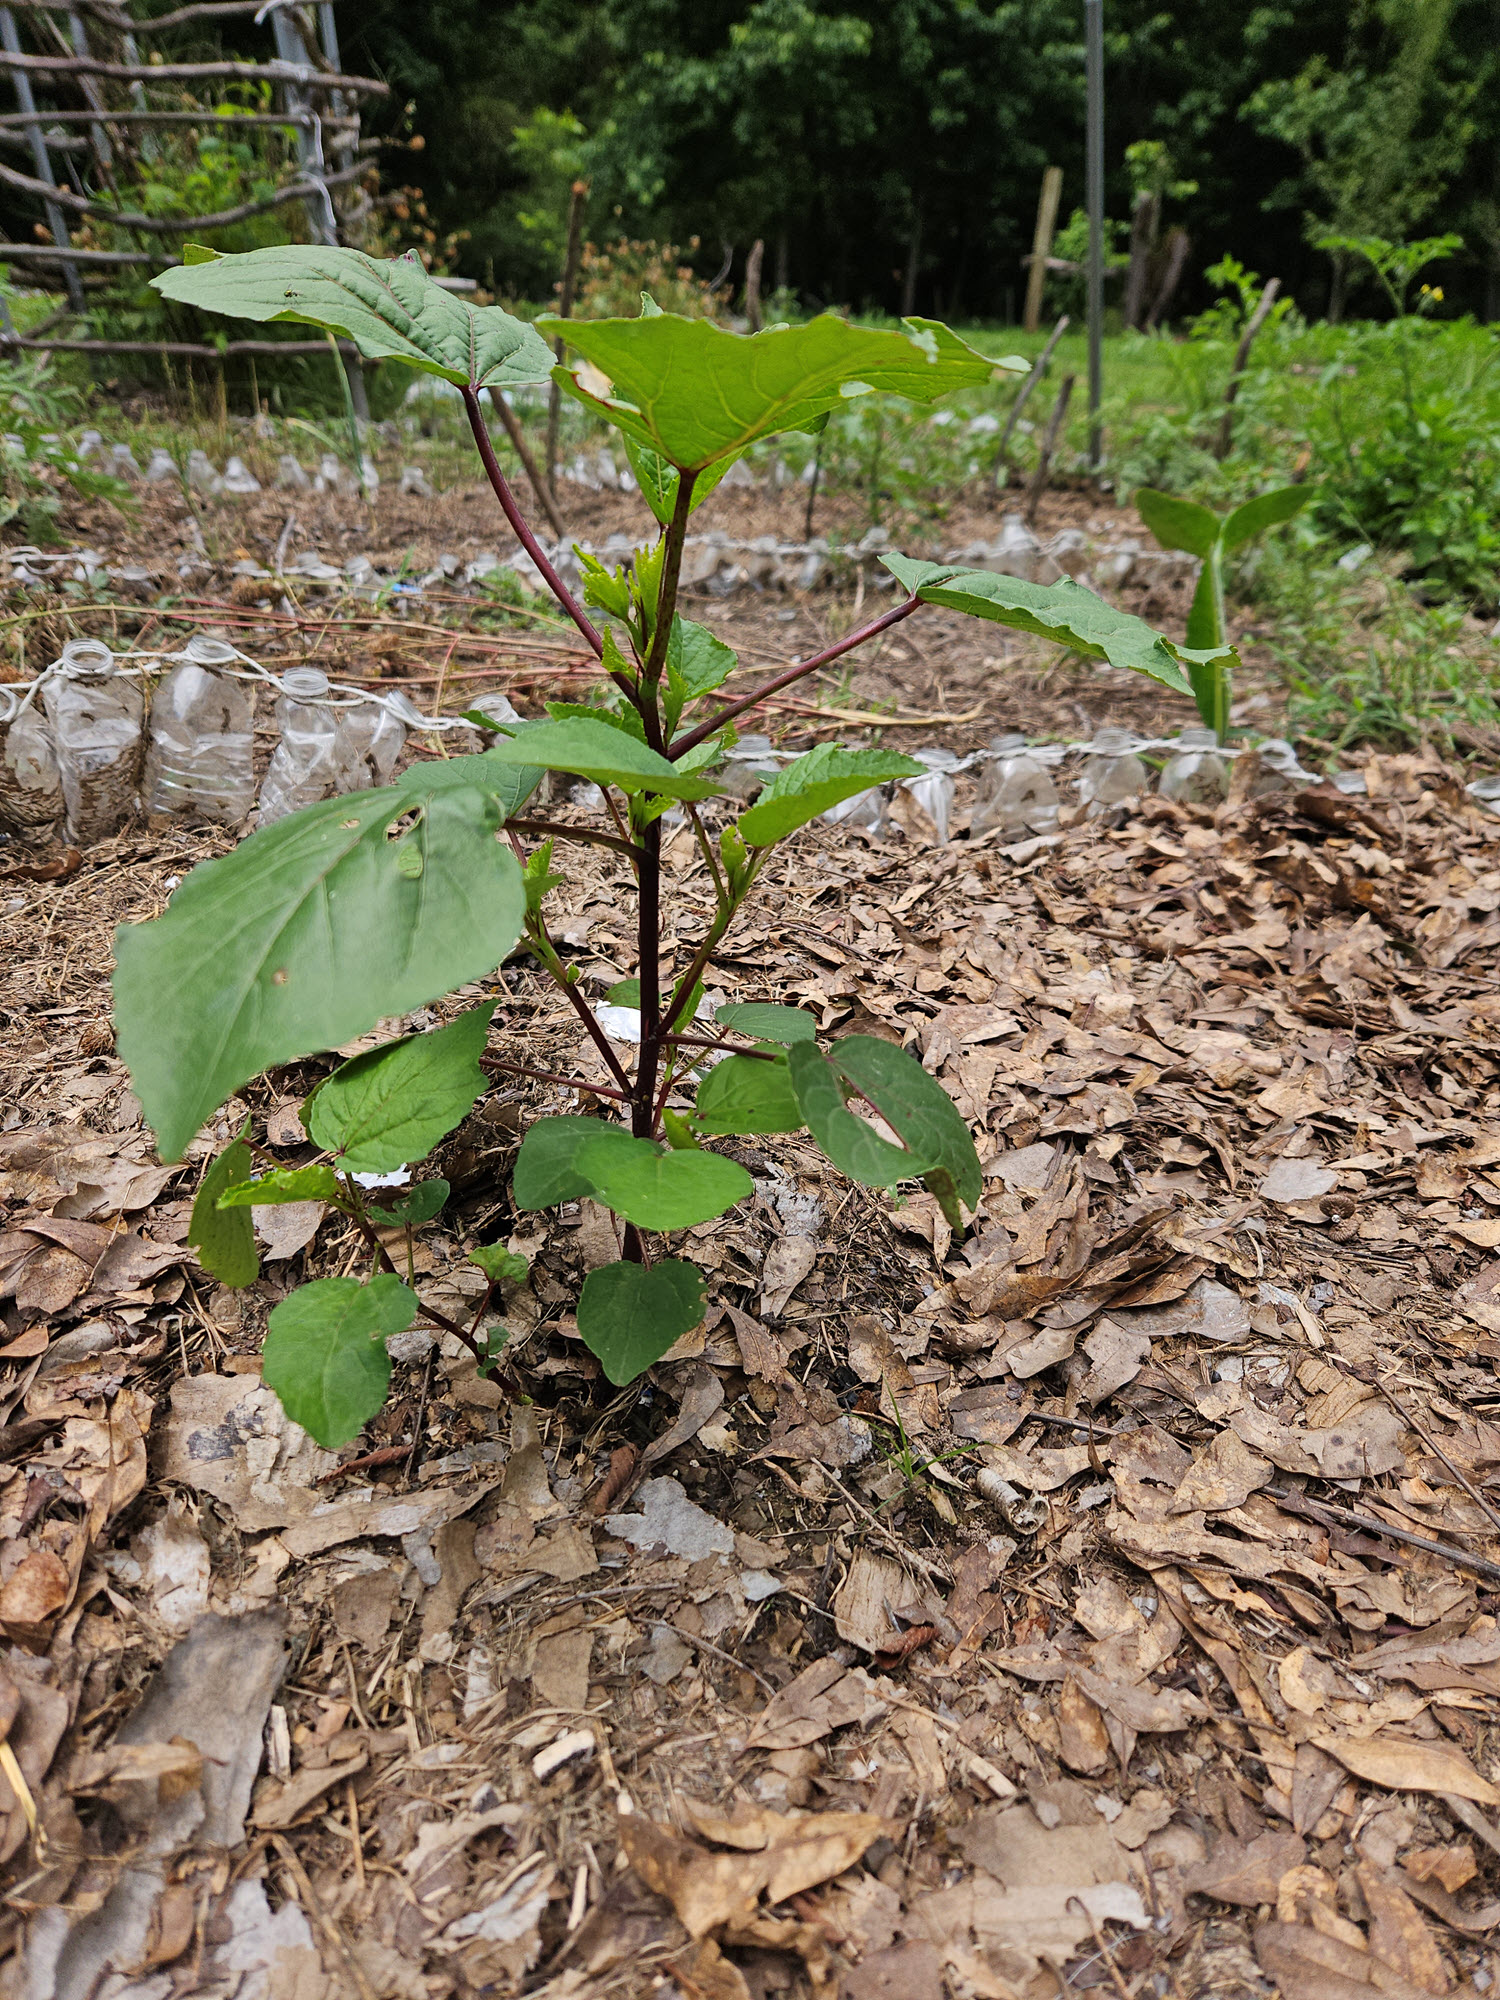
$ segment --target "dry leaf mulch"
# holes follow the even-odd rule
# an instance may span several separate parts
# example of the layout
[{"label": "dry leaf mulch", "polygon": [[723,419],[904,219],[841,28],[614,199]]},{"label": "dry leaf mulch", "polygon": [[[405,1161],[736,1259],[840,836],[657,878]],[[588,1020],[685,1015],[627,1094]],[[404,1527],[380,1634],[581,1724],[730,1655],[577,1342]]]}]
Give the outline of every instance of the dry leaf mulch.
[{"label": "dry leaf mulch", "polygon": [[[981,1141],[985,1203],[961,1244],[925,1197],[896,1208],[825,1173],[801,1142],[733,1142],[758,1181],[755,1200],[684,1243],[715,1285],[709,1320],[628,1392],[603,1384],[570,1319],[580,1272],[616,1254],[601,1211],[514,1218],[506,1178],[526,1102],[562,1106],[543,1086],[502,1085],[444,1151],[454,1202],[414,1249],[422,1288],[441,1305],[470,1298],[466,1246],[502,1235],[535,1259],[530,1282],[506,1294],[507,1382],[413,1333],[397,1340],[397,1394],[357,1447],[327,1454],[285,1421],[256,1368],[264,1313],[293,1283],[356,1259],[317,1212],[267,1211],[264,1280],[244,1296],[215,1288],[182,1247],[206,1133],[185,1170],[155,1164],[104,1018],[110,923],[150,912],[209,839],[139,829],[87,854],[65,879],[8,885],[0,1353],[0,1829],[6,1869],[4,1994],[35,1996],[680,1996],[680,2000],[1256,1995],[1298,2000],[1493,1994],[1500,1909],[1500,1513],[1490,1491],[1500,1459],[1500,1122],[1496,1094],[1500,872],[1494,828],[1435,760],[1372,759],[1364,799],[1319,786],[1202,811],[1157,800],[1036,842],[933,841],[913,813],[900,840],[802,837],[717,985],[813,1007],[825,1028],[899,1037],[950,1087]],[[602,868],[562,894],[557,934],[596,982],[630,970],[620,905]],[[558,1064],[588,1062],[556,1004],[513,965],[494,982],[499,1026]],[[314,1062],[278,1072],[226,1110],[295,1162]],[[704,893],[684,847],[676,885],[690,911]]]}]

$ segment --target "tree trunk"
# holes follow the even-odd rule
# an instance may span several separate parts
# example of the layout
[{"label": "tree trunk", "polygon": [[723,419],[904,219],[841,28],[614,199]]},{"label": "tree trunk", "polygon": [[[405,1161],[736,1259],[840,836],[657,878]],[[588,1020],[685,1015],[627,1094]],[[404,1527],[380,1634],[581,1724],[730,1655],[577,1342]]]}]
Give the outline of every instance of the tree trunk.
[{"label": "tree trunk", "polygon": [[902,287],[900,311],[903,317],[911,315],[915,309],[917,283],[921,250],[922,228],[922,210],[918,206],[909,237],[907,262]]},{"label": "tree trunk", "polygon": [[1137,199],[1133,215],[1129,264],[1123,310],[1123,324],[1127,330],[1138,330],[1145,307],[1149,261],[1159,226],[1159,197],[1143,192]]},{"label": "tree trunk", "polygon": [[1165,317],[1180,282],[1191,247],[1191,238],[1186,230],[1179,228],[1172,231],[1168,241],[1166,266],[1162,280],[1146,322],[1147,331],[1155,330]]}]

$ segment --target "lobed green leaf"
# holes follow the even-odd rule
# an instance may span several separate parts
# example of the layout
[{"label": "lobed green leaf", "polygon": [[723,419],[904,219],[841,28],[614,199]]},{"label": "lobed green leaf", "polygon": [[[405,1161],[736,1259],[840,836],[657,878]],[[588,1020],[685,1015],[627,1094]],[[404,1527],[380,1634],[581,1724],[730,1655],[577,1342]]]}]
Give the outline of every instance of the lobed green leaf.
[{"label": "lobed green leaf", "polygon": [[[907,589],[922,599],[1049,639],[1089,658],[1106,660],[1117,668],[1143,672],[1175,692],[1191,696],[1192,689],[1183,666],[1203,656],[1193,650],[1176,646],[1141,620],[1119,610],[1070,578],[1045,586],[994,573],[889,556],[881,560]],[[1221,652],[1230,667],[1238,663],[1232,648]]]},{"label": "lobed green leaf", "polygon": [[553,366],[553,353],[533,328],[495,307],[475,307],[432,281],[413,251],[395,260],[381,260],[347,247],[288,244],[228,255],[189,245],[189,260],[150,281],[167,298],[235,318],[260,322],[287,321],[313,325],[348,337],[367,358],[397,360],[460,385],[495,390],[546,379]]},{"label": "lobed green leaf", "polygon": [[[701,472],[743,452],[755,439],[810,425],[854,398],[879,391],[927,402],[953,390],[984,385],[998,367],[1025,371],[1025,362],[987,358],[935,320],[905,319],[902,331],[864,328],[827,313],[802,326],[769,328],[753,336],[736,335],[708,320],[661,314],[634,319],[575,320],[543,315],[536,325],[561,337],[610,381],[608,394],[595,394],[573,368],[558,367],[553,379],[625,434],[682,471]],[[656,481],[655,509],[665,504],[665,481]]]},{"label": "lobed green leaf", "polygon": [[954,1193],[972,1212],[982,1195],[982,1172],[969,1128],[950,1096],[911,1053],[876,1036],[852,1035],[837,1040],[829,1057],[837,1072],[860,1091],[917,1157],[925,1161],[924,1177],[957,1229],[963,1220],[951,1198]]}]

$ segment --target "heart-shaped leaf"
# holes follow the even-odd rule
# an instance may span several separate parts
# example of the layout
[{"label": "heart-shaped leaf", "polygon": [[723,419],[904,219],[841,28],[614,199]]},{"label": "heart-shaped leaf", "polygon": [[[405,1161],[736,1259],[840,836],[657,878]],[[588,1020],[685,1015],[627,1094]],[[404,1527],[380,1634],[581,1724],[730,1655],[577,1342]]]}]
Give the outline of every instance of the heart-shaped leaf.
[{"label": "heart-shaped leaf", "polygon": [[560,336],[609,380],[609,393],[597,394],[573,368],[558,367],[554,379],[625,434],[683,471],[697,472],[743,450],[756,439],[804,427],[854,398],[879,391],[927,402],[956,389],[983,386],[999,367],[1027,370],[1026,362],[985,358],[944,325],[929,320],[904,319],[902,331],[860,327],[829,313],[800,326],[774,327],[747,338],[707,320],[659,314],[635,319],[538,319],[538,328]]},{"label": "heart-shaped leaf", "polygon": [[665,1258],[649,1268],[625,1261],[606,1265],[587,1275],[578,1300],[577,1319],[580,1336],[602,1364],[606,1377],[618,1387],[635,1379],[704,1317],[703,1275],[693,1264]]},{"label": "heart-shaped leaf", "polygon": [[806,1122],[792,1084],[785,1057],[766,1062],[747,1056],[730,1056],[717,1063],[700,1085],[695,1109],[698,1123],[709,1135],[759,1134],[800,1131]]},{"label": "heart-shaped leaf", "polygon": [[930,1163],[924,1177],[956,1229],[963,1220],[950,1196],[955,1193],[971,1211],[977,1207],[982,1193],[982,1173],[970,1130],[950,1096],[909,1052],[876,1036],[852,1035],[837,1040],[829,1054],[834,1069],[861,1092],[915,1155]]},{"label": "heart-shaped leaf", "polygon": [[318,1280],[300,1288],[270,1312],[263,1357],[263,1380],[274,1390],[287,1414],[325,1448],[332,1449],[349,1441],[384,1403],[391,1373],[385,1338],[409,1328],[418,1311],[418,1297],[395,1277],[384,1273],[363,1284],[351,1277]]},{"label": "heart-shaped leaf", "polygon": [[[497,968],[521,933],[525,903],[520,867],[496,832],[540,776],[481,755],[420,764],[391,788],[323,801],[256,833],[229,854],[193,869],[161,917],[117,931],[114,991],[120,1050],[165,1160],[177,1159],[200,1126],[243,1081],[277,1063],[340,1045],[370,1030],[382,1017],[403,1014]],[[423,866],[414,878],[398,864],[405,846],[415,844]]]},{"label": "heart-shaped leaf", "polygon": [[392,1203],[367,1209],[369,1220],[378,1227],[387,1228],[419,1226],[435,1218],[441,1211],[451,1191],[449,1181],[436,1177],[412,1184],[400,1193],[399,1198]]},{"label": "heart-shaped leaf", "polygon": [[445,1028],[407,1037],[350,1059],[319,1087],[306,1109],[305,1125],[316,1145],[339,1156],[339,1165],[351,1172],[384,1174],[423,1157],[462,1120],[484,1088],[486,1079],[478,1061],[485,1047],[495,1002],[466,1011]]},{"label": "heart-shaped leaf", "polygon": [[1213,649],[1207,653],[1174,645],[1141,620],[1113,607],[1091,591],[1067,578],[1048,586],[990,572],[891,556],[880,559],[907,589],[921,599],[1052,640],[1087,658],[1106,660],[1115,667],[1143,672],[1176,693],[1193,694],[1183,665],[1205,658],[1222,658],[1230,668],[1238,664],[1234,649]]},{"label": "heart-shaped leaf", "polygon": [[238,1138],[213,1161],[202,1181],[194,1201],[187,1239],[189,1246],[196,1250],[203,1269],[226,1286],[237,1288],[252,1284],[259,1274],[259,1259],[254,1240],[253,1222],[248,1208],[221,1210],[217,1204],[235,1185],[249,1181],[253,1160],[249,1145]]},{"label": "heart-shaped leaf", "polygon": [[754,1183],[746,1170],[735,1162],[710,1152],[670,1150],[664,1153],[648,1140],[632,1139],[626,1144],[593,1136],[575,1155],[575,1168],[601,1202],[639,1227],[662,1232],[690,1227],[717,1216],[753,1192]]},{"label": "heart-shaped leaf", "polygon": [[845,799],[893,778],[920,775],[927,767],[899,753],[880,750],[849,751],[827,743],[796,759],[767,782],[754,806],[741,816],[737,826],[747,845],[762,846],[771,844]]},{"label": "heart-shaped leaf", "polygon": [[230,255],[199,250],[200,255],[150,281],[167,298],[235,318],[257,322],[288,321],[314,325],[350,338],[366,358],[397,360],[465,387],[496,389],[545,380],[553,365],[553,354],[534,329],[496,307],[475,307],[432,281],[413,251],[395,260],[381,260],[349,247],[286,244]]}]

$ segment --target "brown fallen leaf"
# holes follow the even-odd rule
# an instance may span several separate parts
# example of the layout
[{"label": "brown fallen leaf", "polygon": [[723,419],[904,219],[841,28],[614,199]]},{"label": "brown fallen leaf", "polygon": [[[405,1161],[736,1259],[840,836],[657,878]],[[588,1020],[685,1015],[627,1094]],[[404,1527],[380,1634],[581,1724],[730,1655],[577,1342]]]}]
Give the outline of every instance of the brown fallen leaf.
[{"label": "brown fallen leaf", "polygon": [[321,1768],[304,1768],[285,1781],[266,1779],[257,1784],[251,1815],[251,1824],[265,1831],[280,1830],[292,1825],[327,1792],[365,1769],[369,1761],[369,1752],[363,1749],[359,1754],[341,1763]]},{"label": "brown fallen leaf", "polygon": [[1207,1859],[1186,1869],[1182,1882],[1186,1892],[1210,1895],[1219,1900],[1254,1908],[1277,1900],[1278,1885],[1287,1873],[1306,1862],[1306,1843],[1294,1833],[1267,1830],[1248,1840],[1222,1836]]},{"label": "brown fallen leaf", "polygon": [[856,1863],[875,1839],[885,1833],[887,1822],[872,1814],[822,1813],[788,1817],[766,1814],[767,1844],[757,1852],[716,1853],[636,1814],[625,1815],[619,1823],[622,1847],[645,1885],[669,1900],[684,1926],[695,1939],[724,1924],[744,1924],[754,1912],[762,1892],[773,1905],[840,1874]]},{"label": "brown fallen leaf", "polygon": [[1262,1970],[1276,1982],[1283,2000],[1373,2000],[1377,1993],[1389,2000],[1431,2000],[1428,1991],[1391,1970],[1369,1954],[1306,1926],[1270,1922],[1258,1926],[1254,1934],[1255,1955]]},{"label": "brown fallen leaf", "polygon": [[1419,1909],[1393,1875],[1369,1862],[1359,1862],[1353,1872],[1370,1916],[1369,1951],[1383,1964],[1431,1994],[1447,1995],[1451,1984],[1441,1952]]},{"label": "brown fallen leaf", "polygon": [[1471,1881],[1477,1872],[1477,1864],[1472,1845],[1468,1843],[1454,1843],[1447,1846],[1416,1849],[1403,1856],[1402,1866],[1408,1876],[1419,1882],[1436,1881],[1443,1889],[1451,1894]]},{"label": "brown fallen leaf", "polygon": [[1218,1512],[1242,1506],[1249,1495],[1269,1483],[1274,1475],[1270,1462],[1249,1448],[1233,1429],[1219,1432],[1206,1452],[1196,1459],[1183,1478],[1172,1501],[1172,1513]]},{"label": "brown fallen leaf", "polygon": [[1500,1792],[1475,1769],[1458,1745],[1439,1740],[1422,1741],[1385,1734],[1359,1740],[1331,1730],[1312,1730],[1309,1739],[1354,1775],[1396,1791],[1415,1791],[1452,1795],[1484,1805],[1500,1805]]},{"label": "brown fallen leaf", "polygon": [[1060,1737],[1060,1757],[1071,1770],[1087,1775],[1103,1771],[1109,1762],[1110,1741],[1101,1712],[1083,1691],[1071,1674],[1063,1682],[1058,1698],[1057,1715]]},{"label": "brown fallen leaf", "polygon": [[862,1667],[847,1668],[833,1656],[824,1656],[777,1693],[752,1725],[745,1748],[771,1751],[800,1749],[851,1723],[864,1727],[886,1714],[887,1705]]}]

